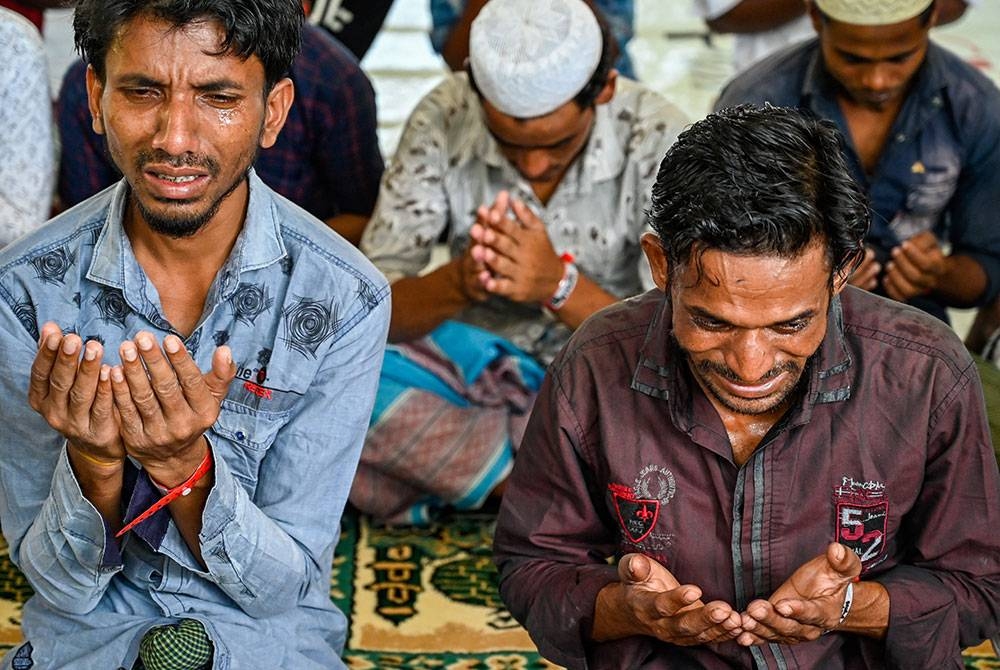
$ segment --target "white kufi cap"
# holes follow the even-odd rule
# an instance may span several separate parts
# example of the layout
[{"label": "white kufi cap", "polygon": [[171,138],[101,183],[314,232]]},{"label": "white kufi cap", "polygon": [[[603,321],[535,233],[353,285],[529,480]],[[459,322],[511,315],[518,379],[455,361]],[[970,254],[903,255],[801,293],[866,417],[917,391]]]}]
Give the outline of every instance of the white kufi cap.
[{"label": "white kufi cap", "polygon": [[832,19],[845,23],[857,25],[888,25],[902,22],[914,18],[930,6],[933,0],[813,0],[817,7],[825,14]]},{"label": "white kufi cap", "polygon": [[530,118],[547,114],[573,99],[584,87],[593,75],[600,60],[603,46],[601,30],[592,9],[582,0],[489,0],[472,24],[470,38],[470,65],[473,76],[481,94],[502,113],[519,118]]}]

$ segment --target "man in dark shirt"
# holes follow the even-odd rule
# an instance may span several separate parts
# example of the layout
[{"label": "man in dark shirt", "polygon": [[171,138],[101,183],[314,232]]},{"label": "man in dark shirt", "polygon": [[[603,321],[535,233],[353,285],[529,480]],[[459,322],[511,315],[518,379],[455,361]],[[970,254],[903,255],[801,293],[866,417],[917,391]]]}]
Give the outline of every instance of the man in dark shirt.
[{"label": "man in dark shirt", "polygon": [[494,543],[502,598],[548,658],[570,668],[939,668],[960,666],[960,650],[997,632],[1000,586],[1000,481],[990,445],[976,369],[954,332],[922,312],[847,285],[847,278],[862,257],[868,211],[847,169],[833,125],[790,109],[741,107],[710,116],[684,132],[663,160],[656,180],[644,248],[659,289],[611,306],[582,325],[552,365],[534,407],[504,497]]},{"label": "man in dark shirt", "polygon": [[[259,176],[269,186],[320,219],[356,245],[374,206],[384,165],[377,138],[375,94],[371,84],[352,54],[319,28],[306,24],[302,31],[302,50],[293,62],[289,75],[295,86],[295,98],[283,130],[274,146],[260,153],[254,165]],[[81,60],[70,67],[63,81],[58,100],[58,125],[63,144],[57,191],[65,209],[85,200],[122,177],[106,152],[104,138],[93,131],[85,84],[86,64]]]},{"label": "man in dark shirt", "polygon": [[945,307],[970,307],[989,303],[1000,291],[1000,228],[995,221],[995,208],[1000,192],[1000,91],[981,73],[929,40],[929,30],[937,21],[939,3],[933,0],[891,0],[884,2],[863,2],[859,0],[816,0],[809,11],[819,39],[769,57],[737,78],[724,91],[716,107],[750,102],[796,107],[836,123],[845,138],[844,152],[852,174],[871,199],[872,225],[867,238],[868,253],[850,283],[919,307],[947,321]]}]

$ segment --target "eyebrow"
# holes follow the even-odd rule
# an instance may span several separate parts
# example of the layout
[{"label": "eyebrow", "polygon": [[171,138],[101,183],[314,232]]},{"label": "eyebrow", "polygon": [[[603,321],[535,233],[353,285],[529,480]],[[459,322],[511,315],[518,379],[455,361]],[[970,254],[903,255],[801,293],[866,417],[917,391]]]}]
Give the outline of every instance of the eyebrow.
[{"label": "eyebrow", "polygon": [[905,60],[911,57],[919,51],[921,47],[917,46],[909,50],[886,56],[879,58],[869,58],[841,49],[836,49],[837,53],[843,58],[850,59],[859,63],[872,63],[888,61],[900,61]]},{"label": "eyebrow", "polygon": [[487,130],[497,143],[506,147],[526,149],[550,149],[558,147],[569,142],[576,136],[575,132],[567,135],[567,136],[544,145],[520,145],[516,143],[508,141],[498,135],[486,124]]},{"label": "eyebrow", "polygon": [[[685,306],[686,310],[691,314],[695,316],[728,326],[739,328],[743,328],[720,317],[703,308],[696,306]],[[811,319],[816,316],[817,310],[810,308],[792,317],[782,321],[765,325],[760,327],[769,328],[787,326],[799,321]]]},{"label": "eyebrow", "polygon": [[[153,88],[166,88],[168,84],[143,74],[125,74],[115,78],[115,84],[118,86],[133,86]],[[234,80],[223,78],[194,85],[195,90],[203,92],[234,91],[242,91],[244,87]]]}]

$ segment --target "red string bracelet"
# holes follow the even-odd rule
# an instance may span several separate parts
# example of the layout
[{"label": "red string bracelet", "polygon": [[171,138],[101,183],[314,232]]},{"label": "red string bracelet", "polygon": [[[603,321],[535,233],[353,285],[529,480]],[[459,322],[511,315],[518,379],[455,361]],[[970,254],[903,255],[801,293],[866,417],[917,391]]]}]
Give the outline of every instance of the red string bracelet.
[{"label": "red string bracelet", "polygon": [[[190,494],[194,486],[211,468],[213,464],[210,448],[208,449],[204,459],[191,476],[179,485],[167,491],[160,499],[116,533],[115,537],[118,538],[135,527],[178,498]],[[166,488],[160,486],[150,477],[151,482],[159,488]]]}]

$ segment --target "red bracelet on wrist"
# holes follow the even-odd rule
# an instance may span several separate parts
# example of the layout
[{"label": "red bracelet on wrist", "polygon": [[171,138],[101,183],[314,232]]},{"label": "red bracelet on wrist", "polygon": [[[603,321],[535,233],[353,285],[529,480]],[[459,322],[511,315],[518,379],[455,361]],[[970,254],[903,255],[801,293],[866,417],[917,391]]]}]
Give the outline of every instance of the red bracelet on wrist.
[{"label": "red bracelet on wrist", "polygon": [[[153,515],[158,511],[180,497],[190,495],[194,485],[210,470],[213,464],[211,453],[211,449],[208,449],[203,460],[191,476],[179,485],[167,491],[160,499],[116,533],[115,538],[120,537]],[[161,490],[167,488],[158,484],[153,478],[149,477],[152,484]]]}]

